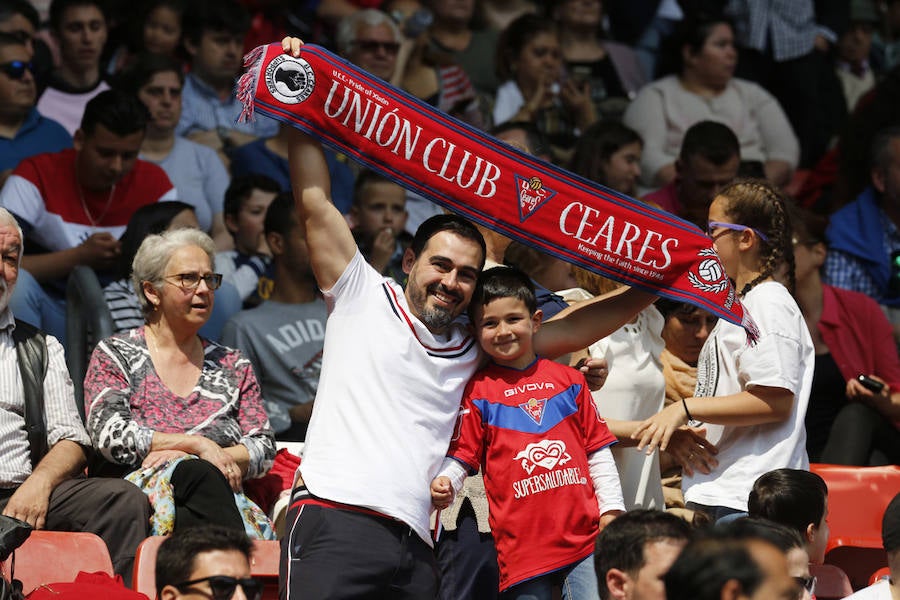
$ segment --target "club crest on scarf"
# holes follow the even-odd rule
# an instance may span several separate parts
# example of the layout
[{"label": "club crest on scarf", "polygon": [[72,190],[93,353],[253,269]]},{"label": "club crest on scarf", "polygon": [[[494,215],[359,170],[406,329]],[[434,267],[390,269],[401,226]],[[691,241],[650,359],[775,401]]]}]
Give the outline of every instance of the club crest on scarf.
[{"label": "club crest on scarf", "polygon": [[[704,292],[713,293],[719,293],[726,290],[729,286],[729,281],[719,258],[716,252],[711,248],[698,251],[698,255],[701,259],[694,269],[688,271],[688,280],[694,287]],[[733,294],[729,294],[725,306],[728,307],[733,303]]]},{"label": "club crest on scarf", "polygon": [[532,398],[528,401],[518,405],[537,425],[541,425],[542,419],[547,400],[545,399],[538,399]]},{"label": "club crest on scarf", "polygon": [[265,71],[265,82],[270,93],[277,99],[286,104],[298,104],[307,99],[312,93],[315,86],[315,77],[313,69],[306,60],[285,55],[281,55],[270,62]]},{"label": "club crest on scarf", "polygon": [[556,195],[555,191],[544,186],[540,177],[534,176],[527,178],[516,174],[515,179],[517,190],[520,222],[523,222],[535,213],[537,209]]}]

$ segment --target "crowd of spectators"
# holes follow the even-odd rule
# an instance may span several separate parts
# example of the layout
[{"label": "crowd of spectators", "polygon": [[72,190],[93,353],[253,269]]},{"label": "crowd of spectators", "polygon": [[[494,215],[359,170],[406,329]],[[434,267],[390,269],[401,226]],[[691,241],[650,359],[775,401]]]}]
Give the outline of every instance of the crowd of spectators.
[{"label": "crowd of spectators", "polygon": [[[97,274],[117,335],[98,341],[85,383],[87,425],[48,439],[97,449],[88,474],[130,478],[162,516],[174,481],[197,495],[174,493],[177,507],[197,501],[189,519],[175,512],[153,531],[171,531],[173,521],[218,523],[262,537],[275,535],[243,483],[266,474],[275,456],[275,442],[304,442],[314,410],[326,346],[326,325],[333,301],[316,268],[304,214],[296,212],[290,186],[298,190],[294,130],[263,116],[241,124],[235,86],[245,51],[290,35],[324,46],[361,68],[465,123],[613,191],[689,221],[708,232],[741,298],[763,327],[761,345],[744,350],[742,331],[695,307],[662,301],[633,312],[607,336],[558,353],[557,361],[580,367],[587,358],[604,370],[604,385],[593,391],[593,402],[619,441],[613,452],[627,511],[670,509],[695,520],[745,514],[750,484],[770,468],[808,469],[810,461],[863,466],[899,463],[900,452],[900,1],[614,0],[269,0],[0,0],[0,208],[0,252],[22,262],[3,276],[1,324],[20,318],[68,346],[66,335],[66,278],[83,266]],[[418,228],[442,210],[328,148],[318,149],[301,180],[321,181],[366,261],[380,274],[404,285],[423,248],[414,246]],[[644,552],[689,553],[664,586],[691,585],[691,569],[752,558],[758,566],[735,579],[747,596],[775,576],[765,552],[791,547],[757,530],[737,529],[699,539],[659,516],[628,512],[607,528],[608,547],[596,556],[602,597],[643,597],[626,592],[645,563],[608,550],[652,526]],[[498,580],[482,480],[472,474],[442,516],[448,544],[437,549],[443,573],[459,568],[460,555],[480,552],[475,575],[447,577],[441,598],[492,597]],[[613,291],[618,286],[479,227],[486,267],[513,263],[531,278],[544,319]],[[3,480],[0,493],[16,509],[29,472],[23,459],[20,472]],[[118,543],[115,564],[127,576],[131,560]],[[80,455],[56,475],[84,469]],[[0,457],[24,449],[2,441]]]}]

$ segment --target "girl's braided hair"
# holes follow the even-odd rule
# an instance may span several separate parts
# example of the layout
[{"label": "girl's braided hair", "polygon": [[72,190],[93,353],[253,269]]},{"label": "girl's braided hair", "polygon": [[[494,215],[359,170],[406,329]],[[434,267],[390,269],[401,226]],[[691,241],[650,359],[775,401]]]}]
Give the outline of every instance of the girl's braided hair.
[{"label": "girl's braided hair", "polygon": [[760,239],[762,263],[759,276],[745,285],[739,293],[743,297],[756,285],[770,277],[779,275],[778,270],[784,264],[787,268],[786,274],[789,284],[789,290],[793,292],[795,285],[795,263],[792,239],[793,234],[787,198],[767,181],[759,179],[739,179],[724,188],[719,195],[726,200],[725,212],[734,222],[754,229],[761,232],[767,237],[768,241]]}]

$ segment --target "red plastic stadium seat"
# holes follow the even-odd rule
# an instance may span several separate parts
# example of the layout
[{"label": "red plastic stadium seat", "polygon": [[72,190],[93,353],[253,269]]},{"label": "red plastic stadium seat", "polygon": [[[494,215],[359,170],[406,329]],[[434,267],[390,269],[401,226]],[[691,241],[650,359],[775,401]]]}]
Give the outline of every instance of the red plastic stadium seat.
[{"label": "red plastic stadium seat", "polygon": [[[251,560],[251,575],[266,584],[263,594],[263,600],[278,600],[278,575],[280,555],[280,545],[278,541],[262,541],[256,540],[254,544]],[[167,536],[153,536],[144,540],[138,548],[135,560],[133,582],[133,589],[146,595],[150,598],[156,598],[155,575],[155,564],[159,547]]]},{"label": "red plastic stadium seat", "polygon": [[822,600],[841,599],[852,594],[853,590],[849,579],[847,575],[843,570],[836,566],[828,564],[821,565],[810,565],[810,574],[816,577],[816,583],[815,592],[816,598]]},{"label": "red plastic stadium seat", "polygon": [[132,581],[132,588],[136,591],[140,592],[146,595],[150,598],[156,598],[155,577],[155,568],[156,558],[159,546],[166,538],[166,536],[152,536],[145,539],[138,547],[135,558]]},{"label": "red plastic stadium seat", "polygon": [[841,567],[848,575],[854,587],[858,589],[866,585],[870,574],[875,570],[887,565],[886,555],[882,547],[881,522],[885,509],[896,494],[900,493],[900,466],[872,467],[854,467],[818,464],[813,464],[810,469],[825,479],[829,492],[829,516],[830,538],[827,546],[825,562]]},{"label": "red plastic stadium seat", "polygon": [[868,585],[873,585],[881,579],[890,577],[890,569],[887,567],[882,567],[876,571],[870,576],[868,581]]},{"label": "red plastic stadium seat", "polygon": [[[74,581],[79,572],[103,572],[111,576],[115,575],[106,543],[96,534],[80,532],[62,532],[37,530],[32,532],[26,542],[15,551],[14,577],[23,583],[23,590],[26,595],[43,584]],[[3,564],[2,571],[6,577],[10,577],[10,567],[13,561],[11,557]]]}]

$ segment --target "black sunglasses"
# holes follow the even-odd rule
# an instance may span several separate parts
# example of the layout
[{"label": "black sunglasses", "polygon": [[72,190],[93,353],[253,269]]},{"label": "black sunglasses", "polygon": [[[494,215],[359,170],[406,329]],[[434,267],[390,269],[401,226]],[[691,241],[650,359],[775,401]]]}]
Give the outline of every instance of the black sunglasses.
[{"label": "black sunglasses", "polygon": [[358,40],[353,43],[360,51],[367,53],[374,53],[380,49],[382,49],[387,54],[397,54],[400,48],[400,44],[398,42],[394,42],[371,40]]},{"label": "black sunglasses", "polygon": [[0,64],[0,71],[4,72],[6,75],[13,79],[20,79],[23,77],[26,70],[33,73],[33,63],[21,61],[11,61],[11,62]]},{"label": "black sunglasses", "polygon": [[173,586],[181,592],[185,592],[185,589],[200,583],[208,582],[213,600],[231,600],[233,597],[238,585],[240,585],[246,597],[250,600],[260,600],[262,595],[263,587],[263,583],[252,578],[246,578],[240,579],[229,576],[219,575],[212,576],[180,583]]},{"label": "black sunglasses", "polygon": [[817,581],[816,577],[814,576],[805,577],[801,576],[795,576],[794,578],[798,585],[805,589],[811,596],[814,595]]}]

